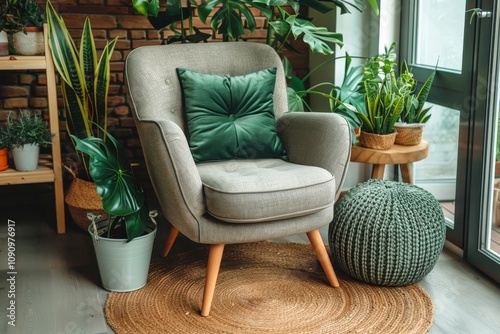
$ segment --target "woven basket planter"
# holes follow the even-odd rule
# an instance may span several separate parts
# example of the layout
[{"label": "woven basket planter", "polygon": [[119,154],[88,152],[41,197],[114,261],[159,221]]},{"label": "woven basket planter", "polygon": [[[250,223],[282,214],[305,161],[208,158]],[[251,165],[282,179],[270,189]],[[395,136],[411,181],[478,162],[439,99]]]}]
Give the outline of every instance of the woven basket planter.
[{"label": "woven basket planter", "polygon": [[361,131],[360,136],[360,142],[363,147],[380,150],[387,150],[391,148],[395,141],[396,136],[396,132],[390,134],[382,135]]},{"label": "woven basket planter", "polygon": [[368,283],[386,286],[399,286],[412,284],[427,275],[433,268],[443,248],[445,240],[445,218],[439,203],[429,192],[416,186],[404,183],[372,179],[354,187],[344,194],[335,205],[334,218],[329,227],[329,245],[335,265],[351,276]]},{"label": "woven basket planter", "polygon": [[65,202],[72,218],[76,225],[87,231],[91,223],[87,216],[88,213],[92,213],[95,215],[101,215],[102,220],[103,219],[107,218],[107,214],[103,209],[101,201],[101,197],[97,194],[95,183],[83,180],[79,178],[75,177],[71,183],[65,195]]},{"label": "woven basket planter", "polygon": [[395,143],[399,145],[410,146],[417,145],[421,142],[423,134],[423,130],[424,124],[402,124],[400,125],[396,124],[395,126],[397,133],[395,140]]}]

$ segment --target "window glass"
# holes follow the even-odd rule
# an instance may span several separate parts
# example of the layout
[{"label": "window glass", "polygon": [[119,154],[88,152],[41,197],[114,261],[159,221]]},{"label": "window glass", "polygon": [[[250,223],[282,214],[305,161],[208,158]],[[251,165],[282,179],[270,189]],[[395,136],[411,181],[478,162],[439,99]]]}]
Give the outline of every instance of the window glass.
[{"label": "window glass", "polygon": [[418,1],[416,27],[416,44],[414,62],[418,65],[433,67],[437,64],[440,69],[460,73],[462,68],[462,61],[466,0],[426,0],[424,1]]}]

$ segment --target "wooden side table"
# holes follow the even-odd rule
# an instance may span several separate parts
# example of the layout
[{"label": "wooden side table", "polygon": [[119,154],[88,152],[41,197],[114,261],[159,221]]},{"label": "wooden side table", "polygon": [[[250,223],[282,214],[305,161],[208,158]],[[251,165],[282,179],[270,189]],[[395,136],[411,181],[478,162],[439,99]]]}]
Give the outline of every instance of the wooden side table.
[{"label": "wooden side table", "polygon": [[422,140],[420,144],[413,146],[404,146],[394,144],[390,150],[378,150],[362,147],[358,142],[352,146],[351,157],[350,161],[353,162],[364,163],[373,165],[372,174],[372,178],[383,179],[385,167],[386,164],[400,165],[403,181],[407,183],[413,183],[413,177],[411,167],[411,163],[426,158],[428,154],[429,145],[427,141]]}]

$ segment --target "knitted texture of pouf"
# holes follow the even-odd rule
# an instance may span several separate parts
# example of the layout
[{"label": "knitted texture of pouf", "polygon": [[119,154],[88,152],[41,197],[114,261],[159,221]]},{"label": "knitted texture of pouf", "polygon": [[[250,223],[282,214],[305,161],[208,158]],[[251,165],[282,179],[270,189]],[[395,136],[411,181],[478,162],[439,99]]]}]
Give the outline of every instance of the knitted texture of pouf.
[{"label": "knitted texture of pouf", "polygon": [[414,185],[392,181],[372,179],[350,189],[335,203],[334,218],[329,227],[329,244],[334,264],[352,277],[373,284],[387,286],[399,286],[412,284],[427,275],[433,268],[444,246],[445,238],[445,218],[439,203],[431,193]]}]

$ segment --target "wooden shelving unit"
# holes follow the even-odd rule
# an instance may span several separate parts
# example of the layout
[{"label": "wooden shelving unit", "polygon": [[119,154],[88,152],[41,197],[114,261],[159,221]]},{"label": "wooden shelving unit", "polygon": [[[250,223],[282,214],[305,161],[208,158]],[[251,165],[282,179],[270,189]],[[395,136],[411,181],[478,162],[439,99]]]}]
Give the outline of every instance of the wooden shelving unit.
[{"label": "wooden shelving unit", "polygon": [[[62,177],[61,153],[59,131],[58,117],[57,96],[55,75],[55,71],[48,44],[49,43],[45,42],[45,56],[0,56],[0,71],[44,70],[46,71],[48,101],[49,121],[50,131],[55,134],[51,147],[51,154],[41,155],[38,167],[35,171],[27,172],[19,172],[12,168],[0,173],[0,185],[8,185],[38,183],[54,182],[54,186],[57,228],[57,233],[64,234],[66,229],[65,221],[64,202],[64,195]],[[44,41],[48,40],[46,23],[44,26]]]}]

